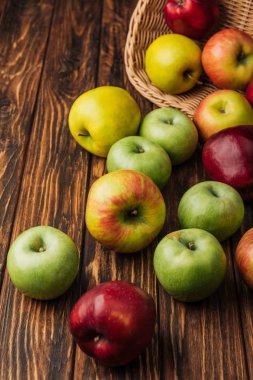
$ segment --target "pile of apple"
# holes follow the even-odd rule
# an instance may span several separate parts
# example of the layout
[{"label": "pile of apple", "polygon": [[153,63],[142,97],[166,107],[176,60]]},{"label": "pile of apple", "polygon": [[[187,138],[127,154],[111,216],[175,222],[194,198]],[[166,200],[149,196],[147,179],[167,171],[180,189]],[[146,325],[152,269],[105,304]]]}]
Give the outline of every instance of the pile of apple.
[{"label": "pile of apple", "polygon": [[[173,166],[184,163],[193,155],[198,143],[198,132],[205,143],[203,147],[203,163],[210,180],[196,184],[185,192],[178,205],[178,218],[182,229],[168,233],[158,244],[154,253],[154,269],[158,279],[165,290],[177,300],[188,302],[200,301],[212,294],[219,286],[224,278],[226,267],[226,257],[220,242],[228,238],[241,226],[244,216],[244,199],[251,199],[253,184],[253,109],[244,96],[235,90],[244,89],[248,84],[247,99],[253,99],[253,40],[243,32],[233,29],[222,30],[209,39],[202,52],[197,44],[190,37],[199,38],[211,30],[218,15],[218,7],[215,1],[168,0],[165,9],[166,19],[171,29],[179,34],[171,34],[160,37],[151,44],[146,53],[146,71],[152,82],[163,91],[175,94],[187,91],[199,82],[202,61],[204,70],[213,83],[226,89],[214,91],[197,106],[193,121],[181,111],[170,107],[153,110],[141,120],[140,109],[128,92],[118,87],[106,86],[93,89],[79,96],[72,105],[69,116],[70,131],[78,143],[90,153],[106,158],[107,173],[92,184],[87,199],[85,218],[87,228],[93,237],[104,246],[116,252],[129,253],[140,251],[146,247],[156,238],[163,228],[166,216],[166,206],[161,191],[170,178]],[[150,342],[155,331],[156,315],[154,299],[146,292],[133,284],[122,281],[109,281],[87,291],[76,303],[70,315],[70,329],[82,351],[109,366],[117,366],[125,364],[137,357]],[[12,244],[7,256],[7,268],[12,281],[19,290],[30,297],[43,300],[53,299],[64,293],[73,283],[79,269],[79,253],[73,240],[62,232],[49,226],[37,226],[23,232]],[[240,273],[247,284],[253,288],[253,228],[241,238],[235,256]]]}]

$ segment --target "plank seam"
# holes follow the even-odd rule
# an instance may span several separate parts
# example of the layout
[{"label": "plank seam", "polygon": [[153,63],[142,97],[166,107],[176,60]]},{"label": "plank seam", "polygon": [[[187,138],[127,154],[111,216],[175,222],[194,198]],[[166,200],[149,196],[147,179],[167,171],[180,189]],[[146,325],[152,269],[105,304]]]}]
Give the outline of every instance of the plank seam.
[{"label": "plank seam", "polygon": [[45,63],[48,51],[49,40],[51,32],[53,19],[55,10],[55,4],[56,0],[54,0],[52,12],[49,24],[48,33],[46,41],[46,45],[44,55],[42,61],[42,68],[38,83],[36,94],[36,98],[31,116],[31,121],[29,129],[29,136],[27,140],[26,146],[24,150],[24,154],[23,165],[21,169],[21,173],[20,180],[18,187],[18,194],[17,199],[14,210],[12,223],[11,225],[9,239],[7,246],[6,256],[3,263],[3,269],[2,274],[3,272],[2,278],[0,278],[0,296],[1,298],[3,280],[5,276],[7,259],[7,255],[13,236],[13,230],[15,222],[18,206],[20,198],[20,191],[22,187],[24,173],[26,167],[27,157],[30,145],[31,139],[31,134],[33,127],[36,111],[37,111],[38,97],[40,91],[45,65]]}]

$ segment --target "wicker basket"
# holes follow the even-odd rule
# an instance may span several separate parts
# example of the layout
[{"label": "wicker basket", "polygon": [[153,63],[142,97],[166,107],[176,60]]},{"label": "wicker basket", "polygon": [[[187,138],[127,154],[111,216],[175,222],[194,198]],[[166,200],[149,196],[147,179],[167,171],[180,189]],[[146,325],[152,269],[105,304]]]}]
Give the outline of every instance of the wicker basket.
[{"label": "wicker basket", "polygon": [[[151,84],[144,69],[144,58],[147,47],[159,36],[171,32],[165,23],[163,14],[163,10],[166,0],[139,0],[136,8],[132,16],[126,43],[125,54],[125,60],[126,70],[130,81],[133,85],[141,94],[159,107],[173,106],[186,112],[189,116],[193,115],[194,111],[201,99],[217,88],[209,82],[207,78],[203,76],[203,84],[195,86],[192,90],[180,95],[175,96],[164,93]],[[246,32],[253,36],[253,0],[220,0],[220,22],[216,30],[218,30],[229,27],[237,28]],[[203,46],[205,40],[199,42]]]}]

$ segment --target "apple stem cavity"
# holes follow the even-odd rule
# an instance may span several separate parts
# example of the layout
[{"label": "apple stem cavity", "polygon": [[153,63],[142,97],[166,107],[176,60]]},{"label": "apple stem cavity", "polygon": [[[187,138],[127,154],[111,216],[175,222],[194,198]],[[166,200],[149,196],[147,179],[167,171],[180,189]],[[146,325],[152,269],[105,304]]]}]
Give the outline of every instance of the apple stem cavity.
[{"label": "apple stem cavity", "polygon": [[85,137],[89,136],[89,133],[84,134],[86,133],[78,133],[77,136],[80,137],[80,136]]},{"label": "apple stem cavity", "polygon": [[185,79],[189,79],[193,81],[194,82],[199,85],[203,85],[203,82],[193,77],[189,71],[187,70],[186,70],[183,75]]},{"label": "apple stem cavity", "polygon": [[187,245],[190,250],[194,251],[196,248],[195,244],[193,243],[195,242],[190,241]]}]

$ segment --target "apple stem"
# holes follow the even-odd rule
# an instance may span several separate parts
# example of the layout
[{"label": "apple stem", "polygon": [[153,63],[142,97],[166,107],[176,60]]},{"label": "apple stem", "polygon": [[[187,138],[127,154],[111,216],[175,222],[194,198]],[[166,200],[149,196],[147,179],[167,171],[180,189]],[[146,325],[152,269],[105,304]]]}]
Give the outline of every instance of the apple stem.
[{"label": "apple stem", "polygon": [[77,134],[78,138],[80,136],[86,137],[90,135],[89,134],[85,134],[79,133]]},{"label": "apple stem", "polygon": [[96,343],[100,340],[100,336],[98,335],[94,337],[94,342]]},{"label": "apple stem", "polygon": [[39,250],[39,252],[44,252],[46,249],[44,247],[40,247]]},{"label": "apple stem", "polygon": [[177,5],[181,5],[179,6],[184,5],[184,0],[178,0],[176,1]]},{"label": "apple stem", "polygon": [[137,216],[138,212],[137,210],[132,210],[130,213],[130,215],[135,216]]},{"label": "apple stem", "polygon": [[202,85],[203,85],[203,82],[195,78],[189,73],[187,73],[186,76],[193,81],[197,83],[195,84]]}]

